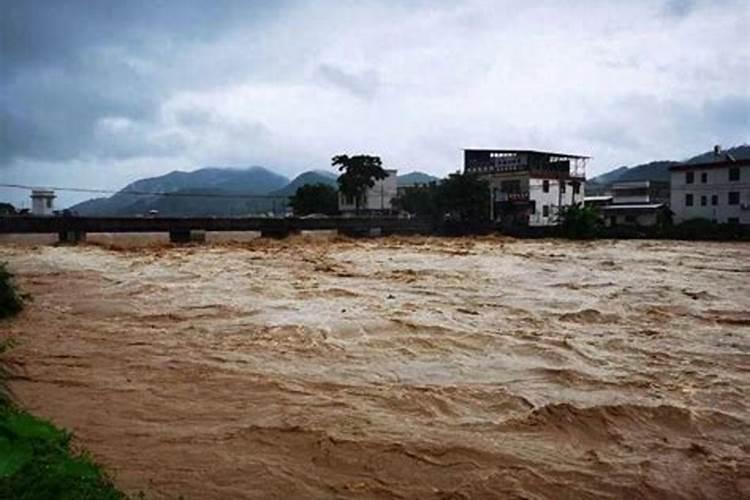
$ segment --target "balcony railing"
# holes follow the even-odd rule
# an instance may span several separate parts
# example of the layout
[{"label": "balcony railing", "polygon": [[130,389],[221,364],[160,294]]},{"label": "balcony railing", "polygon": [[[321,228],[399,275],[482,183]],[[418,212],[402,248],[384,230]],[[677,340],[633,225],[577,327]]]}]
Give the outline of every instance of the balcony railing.
[{"label": "balcony railing", "polygon": [[495,193],[495,202],[506,202],[529,201],[529,191],[524,192],[512,192],[514,193],[499,192]]}]

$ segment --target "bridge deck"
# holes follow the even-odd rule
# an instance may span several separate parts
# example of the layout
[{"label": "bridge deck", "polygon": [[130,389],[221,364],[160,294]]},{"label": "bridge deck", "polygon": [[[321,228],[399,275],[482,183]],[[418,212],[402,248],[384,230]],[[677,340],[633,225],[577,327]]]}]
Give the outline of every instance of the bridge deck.
[{"label": "bridge deck", "polygon": [[60,233],[73,231],[84,233],[118,233],[163,232],[198,230],[211,231],[258,231],[272,233],[292,232],[304,230],[327,230],[362,231],[378,228],[384,233],[428,233],[432,228],[430,222],[423,219],[410,219],[391,217],[342,217],[320,218],[274,218],[252,217],[89,217],[67,216],[0,216],[0,234],[21,233]]}]

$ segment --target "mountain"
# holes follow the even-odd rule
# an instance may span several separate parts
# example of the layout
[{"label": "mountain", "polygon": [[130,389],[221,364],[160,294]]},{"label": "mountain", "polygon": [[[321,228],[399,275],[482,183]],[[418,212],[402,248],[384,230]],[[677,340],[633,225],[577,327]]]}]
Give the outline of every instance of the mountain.
[{"label": "mountain", "polygon": [[399,187],[403,187],[412,186],[416,184],[427,184],[431,182],[438,181],[440,178],[418,171],[408,173],[397,177],[397,183]]},{"label": "mountain", "polygon": [[285,177],[274,173],[262,167],[236,168],[207,167],[191,172],[175,171],[161,176],[139,180],[130,184],[109,198],[92,199],[75,205],[71,209],[82,215],[108,215],[112,216],[141,215],[151,210],[157,210],[164,215],[237,215],[267,211],[273,208],[275,200],[264,198],[253,198],[252,195],[266,195],[285,186],[290,181]]},{"label": "mountain", "polygon": [[684,162],[672,161],[656,161],[631,167],[620,167],[611,171],[588,180],[586,190],[588,194],[594,194],[608,190],[611,184],[616,182],[640,180],[669,181],[670,177],[669,167],[681,163],[701,163],[726,159],[727,153],[736,159],[745,159],[750,158],[750,145],[742,145],[722,151],[718,158],[712,150],[693,157]]},{"label": "mountain", "polygon": [[294,195],[299,187],[309,184],[316,184],[320,183],[336,187],[337,183],[337,175],[331,172],[319,170],[315,170],[302,173],[295,178],[288,184],[282,188],[274,191],[270,194],[277,196],[284,196],[288,197]]}]

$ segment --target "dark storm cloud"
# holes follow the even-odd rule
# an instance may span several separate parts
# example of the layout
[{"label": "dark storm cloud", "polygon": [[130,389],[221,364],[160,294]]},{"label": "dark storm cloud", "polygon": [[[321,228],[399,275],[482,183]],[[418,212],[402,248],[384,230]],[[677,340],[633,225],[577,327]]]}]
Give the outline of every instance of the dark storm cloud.
[{"label": "dark storm cloud", "polygon": [[[209,41],[241,26],[245,28],[267,17],[279,4],[259,1],[169,1],[149,0],[109,1],[21,0],[2,2],[0,53],[0,168],[19,158],[58,161],[88,155],[107,155],[106,142],[98,128],[107,117],[123,118],[145,125],[153,119],[166,92],[179,84],[179,77],[169,78],[170,63],[180,56],[185,45]],[[136,133],[131,135],[111,153],[115,156],[122,156],[153,153],[154,148],[146,141],[139,141]],[[164,153],[164,147],[177,146],[178,142],[168,141],[155,149]]]}]

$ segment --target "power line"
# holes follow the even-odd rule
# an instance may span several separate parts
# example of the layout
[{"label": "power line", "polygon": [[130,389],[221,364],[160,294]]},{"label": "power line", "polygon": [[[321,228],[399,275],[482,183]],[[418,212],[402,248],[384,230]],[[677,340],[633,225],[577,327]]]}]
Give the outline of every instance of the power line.
[{"label": "power line", "polygon": [[121,194],[139,196],[189,197],[218,198],[245,199],[285,199],[290,197],[286,195],[266,195],[215,193],[195,193],[173,192],[154,192],[133,190],[121,191],[87,188],[66,187],[54,186],[36,186],[17,184],[8,184],[0,183],[0,187],[30,190],[41,190],[46,189],[50,190],[97,194]]}]

